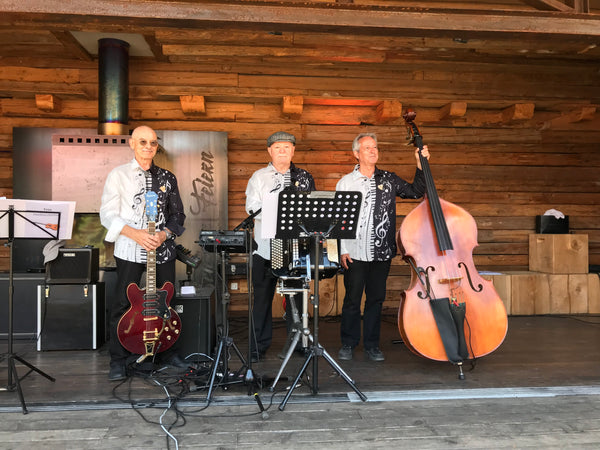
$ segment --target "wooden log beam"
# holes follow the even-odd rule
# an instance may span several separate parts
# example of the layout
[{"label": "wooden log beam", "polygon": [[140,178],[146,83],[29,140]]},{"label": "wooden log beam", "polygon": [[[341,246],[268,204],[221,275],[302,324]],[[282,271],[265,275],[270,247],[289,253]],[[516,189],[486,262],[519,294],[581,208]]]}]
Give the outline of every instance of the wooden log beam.
[{"label": "wooden log beam", "polygon": [[65,46],[68,51],[73,53],[77,55],[81,60],[88,61],[92,61],[93,57],[89,53],[75,38],[70,32],[66,31],[55,31],[51,33]]},{"label": "wooden log beam", "polygon": [[376,118],[378,123],[386,123],[391,121],[396,120],[402,117],[402,102],[395,100],[383,100],[378,106],[376,112]]},{"label": "wooden log beam", "polygon": [[536,11],[427,9],[394,7],[371,9],[351,4],[297,6],[292,8],[284,4],[260,4],[220,2],[203,3],[201,8],[194,2],[154,2],[158,6],[149,8],[147,0],[107,0],[91,3],[87,0],[33,0],[26,2],[18,0],[5,0],[0,5],[0,17],[9,23],[26,15],[29,23],[39,23],[47,28],[50,21],[55,20],[60,23],[71,20],[79,24],[103,22],[110,23],[116,19],[133,21],[131,23],[161,26],[177,25],[183,28],[195,28],[202,24],[215,23],[255,23],[271,29],[282,27],[305,27],[334,29],[375,30],[388,33],[397,32],[417,34],[441,31],[460,34],[465,37],[471,32],[489,32],[513,35],[555,35],[588,37],[600,35],[600,15],[558,15],[554,12]]},{"label": "wooden log beam", "polygon": [[456,118],[464,116],[466,112],[467,108],[467,102],[452,102],[443,106],[439,111],[439,120]]},{"label": "wooden log beam", "polygon": [[534,7],[541,10],[558,11],[565,12],[588,13],[590,12],[589,7],[589,0],[571,0],[566,2],[562,2],[557,0],[523,0],[524,3]]},{"label": "wooden log beam", "polygon": [[522,103],[520,104],[516,104],[504,109],[501,114],[502,120],[504,122],[514,121],[519,120],[527,120],[533,118],[535,108],[535,104],[531,103]]},{"label": "wooden log beam", "polygon": [[304,100],[302,96],[284,96],[282,102],[282,113],[286,116],[292,118],[298,119],[302,115],[303,111]]},{"label": "wooden log beam", "polygon": [[542,130],[567,126],[570,124],[585,121],[589,121],[594,119],[597,109],[595,106],[586,106],[581,108],[564,114],[551,120],[545,122],[542,126]]},{"label": "wooden log beam", "polygon": [[61,102],[59,98],[51,94],[36,94],[35,97],[36,107],[41,110],[47,112],[60,112],[61,106]]},{"label": "wooden log beam", "polygon": [[197,115],[206,113],[206,109],[205,100],[204,96],[196,95],[183,95],[179,97],[182,111],[187,115]]},{"label": "wooden log beam", "polygon": [[556,0],[523,0],[523,3],[527,4],[533,7],[541,10],[556,11],[569,12],[573,12],[574,8],[567,5],[563,2]]}]

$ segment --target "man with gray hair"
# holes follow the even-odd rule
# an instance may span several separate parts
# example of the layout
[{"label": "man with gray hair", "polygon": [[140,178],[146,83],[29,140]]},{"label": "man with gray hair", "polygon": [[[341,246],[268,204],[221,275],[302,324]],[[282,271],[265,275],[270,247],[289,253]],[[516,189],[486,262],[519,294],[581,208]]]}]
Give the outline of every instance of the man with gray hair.
[{"label": "man with gray hair", "polygon": [[[379,347],[381,315],[382,307],[386,294],[386,283],[392,260],[397,250],[395,241],[396,225],[396,197],[415,199],[421,198],[426,191],[425,180],[420,164],[418,148],[415,152],[417,167],[413,183],[409,183],[394,173],[375,167],[379,157],[376,134],[370,133],[361,133],[353,140],[352,151],[358,162],[353,171],[341,178],[336,187],[337,191],[359,191],[362,195],[362,202],[355,240],[342,239],[340,243],[341,264],[344,269],[345,296],[343,301],[341,325],[341,340],[342,346],[338,354],[339,360],[351,360],[353,356],[353,349],[359,344],[361,336],[361,303],[363,292],[367,295],[363,315],[363,342],[365,355],[372,361],[383,361],[385,358]],[[421,153],[429,159],[429,152],[426,145]]]},{"label": "man with gray hair", "polygon": [[[305,170],[297,168],[292,162],[295,149],[296,137],[288,132],[278,131],[267,138],[267,148],[271,161],[267,166],[254,172],[248,183],[246,191],[246,212],[251,215],[262,209],[264,195],[278,193],[285,189],[291,189],[295,191],[312,191],[316,189],[312,175]],[[252,266],[252,280],[254,291],[254,303],[252,313],[254,330],[255,334],[250,344],[253,363],[257,361],[264,355],[271,344],[272,336],[272,304],[277,281],[271,270],[271,256],[270,239],[262,238],[262,214],[257,214],[255,218],[254,237],[256,244],[256,249],[253,253]],[[286,316],[292,316],[286,301]]]}]

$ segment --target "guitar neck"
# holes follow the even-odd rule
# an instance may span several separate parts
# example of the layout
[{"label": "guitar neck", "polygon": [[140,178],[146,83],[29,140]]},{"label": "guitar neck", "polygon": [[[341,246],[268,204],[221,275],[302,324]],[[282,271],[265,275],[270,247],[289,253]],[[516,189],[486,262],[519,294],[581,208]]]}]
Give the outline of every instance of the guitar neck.
[{"label": "guitar neck", "polygon": [[[146,278],[146,290],[147,294],[156,294],[156,250],[147,251]],[[148,230],[151,235],[154,235],[156,232],[156,225],[154,221],[150,221],[148,224]]]}]

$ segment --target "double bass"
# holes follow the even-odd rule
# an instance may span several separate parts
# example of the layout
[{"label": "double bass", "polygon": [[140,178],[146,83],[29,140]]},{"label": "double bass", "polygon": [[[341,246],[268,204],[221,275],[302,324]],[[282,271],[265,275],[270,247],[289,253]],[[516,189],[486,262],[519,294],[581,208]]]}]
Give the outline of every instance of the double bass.
[{"label": "double bass", "polygon": [[406,346],[416,354],[436,361],[448,361],[459,366],[459,378],[464,379],[462,364],[465,359],[475,359],[490,353],[500,346],[506,336],[508,325],[506,310],[491,281],[482,278],[473,264],[472,252],[477,245],[477,226],[472,216],[463,208],[439,198],[427,159],[422,155],[423,139],[414,121],[416,113],[410,109],[403,115],[412,142],[419,150],[419,156],[426,183],[426,198],[406,216],[396,234],[396,241],[403,258],[412,267],[410,285],[402,294],[398,315],[398,328]]}]

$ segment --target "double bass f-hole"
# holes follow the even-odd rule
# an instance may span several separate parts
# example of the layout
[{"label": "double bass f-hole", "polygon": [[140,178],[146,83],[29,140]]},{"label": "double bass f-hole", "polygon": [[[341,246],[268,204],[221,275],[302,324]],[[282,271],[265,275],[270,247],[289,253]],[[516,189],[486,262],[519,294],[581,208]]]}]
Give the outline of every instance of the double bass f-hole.
[{"label": "double bass f-hole", "polygon": [[476,288],[473,284],[469,269],[468,268],[462,261],[458,263],[458,267],[463,267],[466,273],[470,287],[476,292],[480,292],[483,290],[483,286],[480,282]]}]

